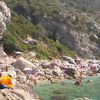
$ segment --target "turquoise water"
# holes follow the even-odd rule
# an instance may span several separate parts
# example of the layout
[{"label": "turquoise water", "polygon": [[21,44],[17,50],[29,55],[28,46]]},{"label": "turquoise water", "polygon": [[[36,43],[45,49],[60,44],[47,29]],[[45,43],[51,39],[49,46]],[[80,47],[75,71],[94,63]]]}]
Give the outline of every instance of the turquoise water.
[{"label": "turquoise water", "polygon": [[[46,84],[42,84],[37,86],[35,89],[37,93],[41,98],[43,100],[72,100],[79,97],[85,97],[92,98],[94,100],[100,100],[100,78],[99,76],[97,77],[83,79],[83,85],[81,86],[77,86],[73,84],[74,80],[73,81],[71,80],[67,80],[63,82],[56,83],[50,84],[51,83]],[[87,83],[87,80],[90,79],[94,80],[94,82],[92,83]]]}]

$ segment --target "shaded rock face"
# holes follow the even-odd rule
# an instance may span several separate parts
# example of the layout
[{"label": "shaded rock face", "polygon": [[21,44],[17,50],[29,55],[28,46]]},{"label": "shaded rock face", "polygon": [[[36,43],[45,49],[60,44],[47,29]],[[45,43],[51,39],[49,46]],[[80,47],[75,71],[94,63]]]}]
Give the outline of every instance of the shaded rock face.
[{"label": "shaded rock face", "polygon": [[18,58],[13,64],[13,66],[17,69],[23,70],[25,68],[29,68],[36,69],[36,66],[32,63],[22,57]]},{"label": "shaded rock face", "polygon": [[[0,58],[3,59],[5,55],[4,54],[3,45],[3,41],[2,41],[4,34],[5,30],[6,32],[6,27],[7,23],[9,23],[11,16],[10,10],[3,1],[4,0],[0,0]],[[1,60],[1,62],[2,62],[2,61]]]},{"label": "shaded rock face", "polygon": [[[45,24],[49,24],[45,27],[53,31],[53,33],[55,33],[54,37],[55,37],[54,39],[59,41],[63,44],[76,52],[82,57],[85,58],[83,57],[87,57],[94,58],[94,57],[99,55],[100,53],[100,47],[94,42],[90,40],[90,37],[94,35],[95,33],[100,32],[99,25],[95,24],[95,22],[92,22],[90,19],[90,22],[86,22],[85,24],[90,24],[86,26],[86,32],[83,32],[68,24],[67,22],[66,24],[62,23],[64,24],[60,23],[51,21]],[[96,27],[94,26],[97,25]]]},{"label": "shaded rock face", "polygon": [[11,16],[10,10],[3,1],[0,1],[0,37],[6,30],[6,24],[9,23]]},{"label": "shaded rock face", "polygon": [[65,68],[65,73],[70,76],[74,78],[76,78],[75,75],[77,73],[75,69],[69,68]]},{"label": "shaded rock face", "polygon": [[93,42],[89,40],[89,37],[87,33],[84,33],[78,32],[75,30],[71,30],[69,31],[65,30],[62,28],[63,33],[62,36],[59,32],[60,37],[59,35],[60,39],[60,41],[67,46],[68,46],[73,50],[77,52],[81,57],[88,57],[93,58],[99,54],[100,53],[99,49],[100,49],[97,44],[96,44]]},{"label": "shaded rock face", "polygon": [[[38,23],[43,25],[46,31],[43,33],[45,34],[50,38],[51,38],[56,41],[60,41],[63,44],[76,52],[82,57],[85,58],[83,57],[91,58],[95,58],[95,56],[99,56],[100,52],[100,47],[94,42],[90,40],[91,35],[92,37],[96,37],[97,40],[98,38],[95,34],[100,32],[100,25],[97,23],[91,18],[89,18],[86,14],[85,16],[86,20],[84,21],[84,25],[82,25],[83,29],[82,27],[83,30],[80,29],[82,28],[77,27],[77,25],[72,24],[78,21],[76,20],[79,20],[80,16],[81,15],[76,14],[70,15],[66,14],[66,16],[62,16],[63,14],[63,12],[61,16],[59,13],[55,15],[57,16],[55,20],[53,14],[52,17],[48,16],[43,16],[39,13],[36,14],[31,16],[35,17],[35,21],[37,21],[36,24],[38,24]],[[57,19],[59,16],[61,20],[57,20]],[[33,23],[34,25],[34,21],[33,19]],[[84,14],[83,15],[84,17]]]}]

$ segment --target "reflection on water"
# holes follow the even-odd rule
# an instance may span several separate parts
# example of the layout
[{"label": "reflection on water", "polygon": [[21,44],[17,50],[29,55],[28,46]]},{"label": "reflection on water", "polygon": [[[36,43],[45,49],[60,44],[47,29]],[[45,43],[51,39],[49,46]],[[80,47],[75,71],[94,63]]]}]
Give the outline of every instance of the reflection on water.
[{"label": "reflection on water", "polygon": [[[79,97],[85,97],[92,98],[94,100],[100,100],[100,78],[99,76],[94,78],[89,78],[83,79],[83,85],[81,86],[77,86],[73,84],[74,80],[69,80],[62,82],[50,84],[42,84],[36,87],[36,89],[35,89],[38,94],[42,99],[43,100],[72,100]],[[87,80],[93,80],[95,81],[91,83],[87,83]]]}]

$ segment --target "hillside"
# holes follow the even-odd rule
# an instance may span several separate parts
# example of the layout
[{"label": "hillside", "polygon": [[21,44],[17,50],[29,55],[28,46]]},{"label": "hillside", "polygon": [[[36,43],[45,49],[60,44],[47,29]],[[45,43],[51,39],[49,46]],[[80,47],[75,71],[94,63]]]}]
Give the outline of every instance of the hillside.
[{"label": "hillside", "polygon": [[[10,25],[8,27],[4,40],[4,47],[8,54],[16,50],[25,51],[33,51],[37,53],[37,57],[40,58],[58,57],[64,55],[75,57],[76,54],[84,58],[94,58],[94,57],[98,58],[100,54],[100,4],[100,0],[40,0],[11,0],[4,0],[6,3],[10,8],[12,12],[12,21]],[[34,43],[32,44],[23,42],[28,38],[30,38],[35,40],[37,44],[34,45]]]}]

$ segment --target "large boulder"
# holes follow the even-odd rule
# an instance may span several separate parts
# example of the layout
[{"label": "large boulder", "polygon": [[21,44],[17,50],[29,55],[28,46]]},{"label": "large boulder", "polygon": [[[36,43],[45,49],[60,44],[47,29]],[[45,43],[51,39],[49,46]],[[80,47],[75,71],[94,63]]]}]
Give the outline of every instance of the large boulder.
[{"label": "large boulder", "polygon": [[67,61],[71,64],[76,64],[73,58],[67,56],[63,56],[62,59],[65,61]]},{"label": "large boulder", "polygon": [[38,44],[38,41],[34,39],[28,37],[28,39],[27,37],[24,41],[23,39],[23,43],[27,44],[36,45]]},{"label": "large boulder", "polygon": [[74,68],[65,68],[64,73],[74,78],[78,78],[80,76],[80,72],[78,71]]},{"label": "large boulder", "polygon": [[37,68],[36,67],[34,64],[22,57],[18,58],[13,64],[13,66],[17,69],[24,70],[26,68],[32,68],[33,70]]}]

